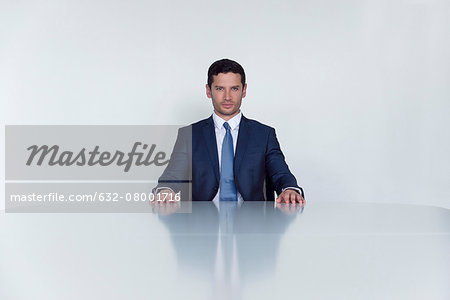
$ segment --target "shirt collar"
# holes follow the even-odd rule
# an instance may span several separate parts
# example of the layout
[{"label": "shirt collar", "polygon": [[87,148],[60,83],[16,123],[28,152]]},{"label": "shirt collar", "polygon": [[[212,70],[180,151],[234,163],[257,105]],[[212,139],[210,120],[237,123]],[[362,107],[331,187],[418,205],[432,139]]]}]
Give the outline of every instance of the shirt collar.
[{"label": "shirt collar", "polygon": [[227,121],[230,126],[231,130],[238,128],[242,117],[242,112],[240,111],[237,115],[230,119],[231,120],[226,121],[220,117],[214,112],[213,114],[213,118],[214,124],[216,128],[221,129],[223,128],[223,124]]}]

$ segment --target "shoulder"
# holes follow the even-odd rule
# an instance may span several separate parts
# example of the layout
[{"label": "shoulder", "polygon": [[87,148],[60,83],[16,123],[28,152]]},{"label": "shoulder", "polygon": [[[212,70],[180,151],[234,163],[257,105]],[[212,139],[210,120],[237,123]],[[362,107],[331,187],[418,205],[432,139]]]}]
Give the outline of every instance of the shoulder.
[{"label": "shoulder", "polygon": [[194,127],[192,128],[200,127],[207,124],[213,123],[212,114],[211,116],[205,119],[203,119],[194,123],[193,122],[190,126]]},{"label": "shoulder", "polygon": [[253,129],[254,130],[267,132],[272,131],[274,131],[274,128],[265,124],[262,123],[256,120],[250,119],[243,116],[241,122],[244,122],[248,127]]},{"label": "shoulder", "polygon": [[212,122],[212,117],[210,117],[205,119],[204,119],[186,126],[181,127],[180,126],[179,131],[184,133],[201,128],[203,126]]}]

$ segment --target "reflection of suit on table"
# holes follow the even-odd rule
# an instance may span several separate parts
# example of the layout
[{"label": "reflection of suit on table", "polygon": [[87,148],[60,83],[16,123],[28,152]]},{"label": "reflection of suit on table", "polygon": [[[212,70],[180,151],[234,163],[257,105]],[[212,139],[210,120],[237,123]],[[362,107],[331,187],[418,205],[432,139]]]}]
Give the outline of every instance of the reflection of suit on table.
[{"label": "reflection of suit on table", "polygon": [[[275,208],[273,202],[243,202],[239,208],[236,204],[234,211],[228,211],[227,217],[221,213],[222,203],[220,205],[219,212],[213,202],[194,202],[192,206],[192,213],[176,213],[166,216],[160,216],[159,218],[169,230],[180,267],[192,272],[198,271],[201,275],[210,276],[214,272],[219,234],[219,230],[222,241],[223,256],[226,272],[229,272],[231,257],[233,253],[231,240],[236,239],[236,252],[239,276],[243,281],[258,275],[269,274],[274,272],[276,264],[277,255],[280,239],[291,222],[296,218],[299,214],[288,215]],[[227,223],[231,223],[232,226],[223,227]]]},{"label": "reflection of suit on table", "polygon": [[[248,119],[243,116],[240,123],[234,163],[235,182],[237,190],[242,196],[245,201],[258,200],[274,200],[273,190],[279,194],[287,187],[298,187],[296,179],[289,170],[278,142],[274,129],[256,121]],[[217,146],[213,118],[209,117],[191,125],[180,129],[178,135],[169,164],[159,180],[158,186],[171,188],[175,191],[181,190],[185,193],[187,182],[192,182],[192,200],[200,200],[207,201],[212,200],[218,191],[220,178]]]}]

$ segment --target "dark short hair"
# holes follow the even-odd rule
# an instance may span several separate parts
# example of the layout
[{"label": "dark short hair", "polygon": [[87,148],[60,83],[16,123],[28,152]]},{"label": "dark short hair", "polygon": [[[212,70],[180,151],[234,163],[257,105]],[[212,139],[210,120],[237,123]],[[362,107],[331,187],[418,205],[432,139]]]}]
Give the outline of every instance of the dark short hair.
[{"label": "dark short hair", "polygon": [[230,72],[238,74],[242,75],[241,76],[241,80],[243,87],[245,84],[246,80],[245,73],[243,68],[240,64],[235,61],[228,59],[223,59],[216,61],[209,67],[208,71],[208,75],[207,82],[210,89],[213,81],[213,76],[217,75],[220,73],[226,73]]}]

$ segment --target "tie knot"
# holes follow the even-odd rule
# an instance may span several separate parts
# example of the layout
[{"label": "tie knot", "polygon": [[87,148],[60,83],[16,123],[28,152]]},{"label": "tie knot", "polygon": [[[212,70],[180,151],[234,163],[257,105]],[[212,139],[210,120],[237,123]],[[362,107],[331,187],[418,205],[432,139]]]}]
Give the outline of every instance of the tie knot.
[{"label": "tie knot", "polygon": [[223,125],[224,127],[227,131],[230,130],[230,125],[226,122],[225,121]]}]

